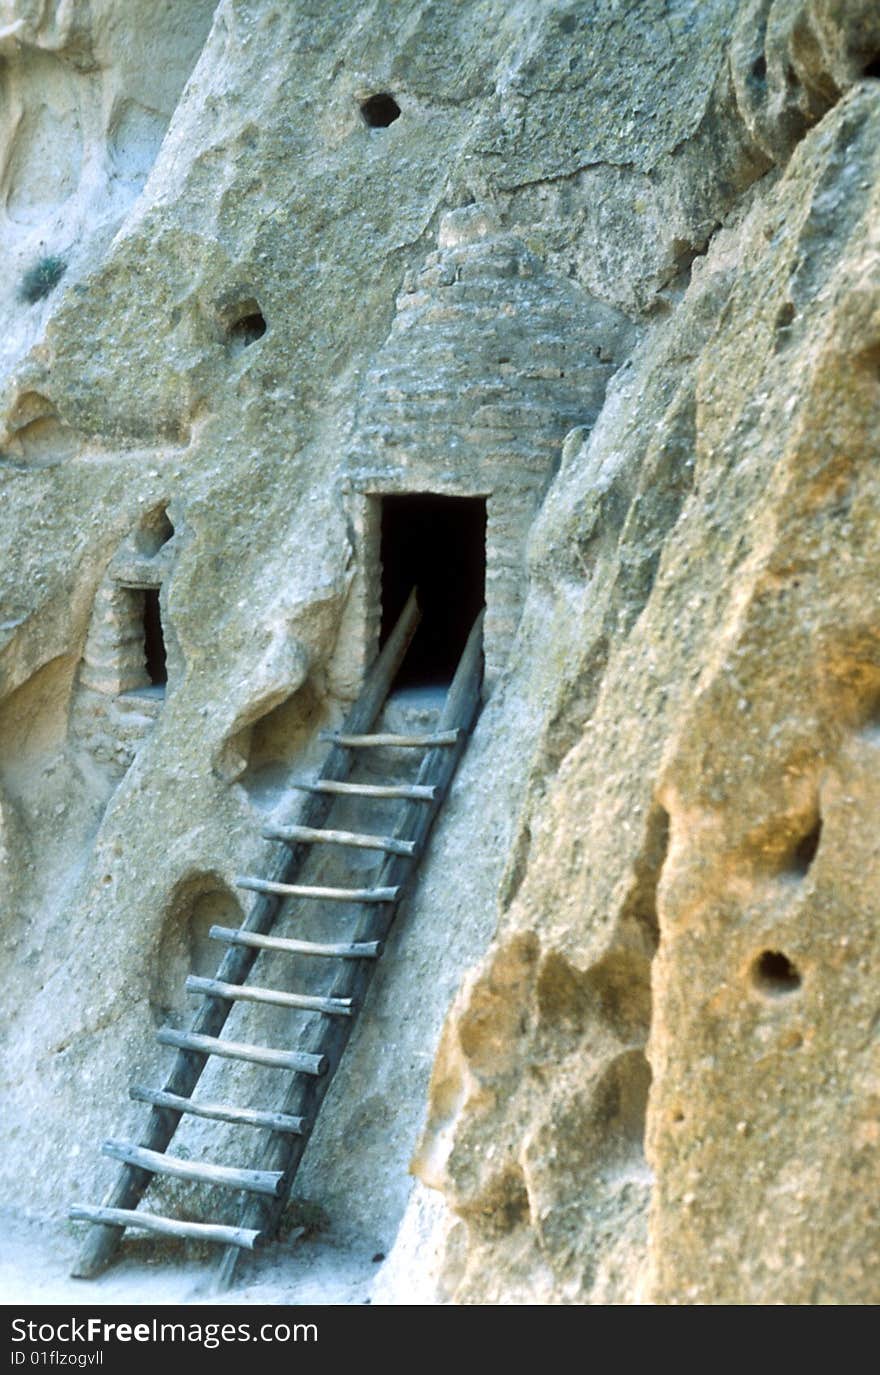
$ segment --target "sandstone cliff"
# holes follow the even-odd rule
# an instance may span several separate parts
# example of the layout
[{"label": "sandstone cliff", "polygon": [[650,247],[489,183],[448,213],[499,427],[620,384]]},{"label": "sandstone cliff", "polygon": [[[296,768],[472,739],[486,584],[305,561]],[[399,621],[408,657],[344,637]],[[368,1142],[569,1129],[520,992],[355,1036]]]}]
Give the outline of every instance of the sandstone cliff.
[{"label": "sandstone cliff", "polygon": [[[863,1303],[880,1298],[877,1216],[880,657],[880,15],[871,0],[644,0],[318,3],[5,0],[0,6],[0,315],[0,522],[0,939],[4,955],[1,1190],[6,1203],[46,1218],[104,1190],[113,1170],[96,1145],[142,1120],[126,1089],[161,1062],[151,1036],[190,967],[204,967],[207,925],[243,911],[233,874],[267,867],[266,813],[290,805],[283,779],[319,757],[318,727],[338,723],[376,643],[371,500],[406,490],[487,495],[488,701],[297,1183],[335,1237],[389,1251],[376,1299],[503,1303]],[[142,627],[150,606],[162,623],[168,682],[143,661]]]}]

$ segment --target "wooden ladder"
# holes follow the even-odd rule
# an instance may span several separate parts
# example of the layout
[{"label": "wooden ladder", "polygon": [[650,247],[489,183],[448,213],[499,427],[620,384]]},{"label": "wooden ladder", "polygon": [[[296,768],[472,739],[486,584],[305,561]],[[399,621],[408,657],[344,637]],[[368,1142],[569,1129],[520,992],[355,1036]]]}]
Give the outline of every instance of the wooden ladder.
[{"label": "wooden ladder", "polygon": [[[267,828],[262,834],[281,843],[279,857],[268,878],[239,877],[236,885],[258,895],[240,929],[212,926],[210,936],[228,947],[214,978],[187,977],[186,990],[204,997],[188,1032],[165,1027],[156,1032],[158,1041],[178,1050],[163,1089],[133,1086],[131,1097],[152,1106],[141,1144],[106,1141],[101,1150],[124,1166],[102,1206],[71,1206],[69,1218],[93,1223],[72,1274],[92,1278],[110,1263],[126,1228],[217,1243],[224,1248],[217,1287],[229,1287],[242,1249],[255,1249],[273,1239],[321,1105],[343,1053],[401,899],[416,870],[432,824],[459,761],[479,707],[482,676],[482,614],[471,631],[435,731],[411,735],[371,733],[417,627],[420,615],[414,591],[340,731],[321,734],[332,746],[317,779],[292,785],[308,794],[299,824]],[[138,1204],[156,1174],[242,1191],[243,1201],[238,1226],[181,1220],[138,1210]],[[173,1156],[166,1153],[184,1115],[254,1128],[267,1133],[254,1168],[237,1168]],[[196,1099],[193,1093],[212,1055],[285,1071],[286,1089],[278,1106],[264,1110]],[[241,1001],[320,1014],[305,1027],[297,1050],[273,1048],[231,1040],[220,1034],[234,1005]],[[360,912],[352,940],[328,942],[303,941],[271,934],[287,899],[356,903]],[[337,888],[294,883],[315,844],[382,851],[384,859],[376,882],[365,888]],[[328,994],[320,996],[261,987],[247,981],[261,950],[335,961],[339,969]],[[363,834],[326,828],[332,808],[340,797],[399,799],[400,818],[391,835]],[[385,746],[423,752],[416,782],[371,784],[347,781],[355,759],[364,751]]]}]

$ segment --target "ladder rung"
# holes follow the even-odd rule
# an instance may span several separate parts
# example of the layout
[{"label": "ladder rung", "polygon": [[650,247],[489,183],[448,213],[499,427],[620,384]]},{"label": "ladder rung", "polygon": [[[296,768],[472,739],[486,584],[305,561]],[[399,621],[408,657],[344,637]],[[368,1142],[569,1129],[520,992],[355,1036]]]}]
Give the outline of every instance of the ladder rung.
[{"label": "ladder rung", "polygon": [[289,844],[306,843],[330,844],[382,851],[402,856],[411,856],[415,854],[416,846],[414,842],[401,840],[391,837],[326,829],[319,829],[297,825],[286,827],[265,828],[261,834],[265,839],[277,839]]},{"label": "ladder rung", "polygon": [[353,1000],[349,998],[340,998],[306,995],[248,985],[231,984],[217,980],[191,975],[186,978],[185,985],[187,991],[232,1000],[243,1000],[289,1008],[307,1010],[334,1015],[351,1016],[353,1012]]},{"label": "ladder rung", "polygon": [[155,1107],[168,1109],[206,1119],[256,1127],[294,1134],[302,1134],[306,1119],[277,1112],[240,1107],[236,1105],[198,1101],[165,1091],[155,1090],[135,1084],[128,1092],[133,1100],[148,1103]]},{"label": "ladder rung", "polygon": [[383,945],[381,941],[350,943],[327,944],[268,936],[244,930],[213,926],[209,930],[209,937],[230,944],[247,946],[252,948],[273,950],[297,955],[348,958],[376,958],[382,953]]},{"label": "ladder rung", "polygon": [[182,1221],[135,1210],[74,1204],[69,1210],[68,1217],[74,1220],[135,1229],[157,1234],[213,1242],[223,1245],[234,1245],[247,1249],[254,1249],[264,1242],[264,1234],[258,1231],[222,1225]]},{"label": "ladder rung", "polygon": [[320,731],[320,739],[344,748],[393,747],[402,748],[426,748],[455,746],[458,742],[461,732],[457,729],[441,732],[409,735],[396,733],[348,734],[342,732]]},{"label": "ladder rung", "polygon": [[179,1031],[165,1026],[156,1032],[158,1043],[198,1053],[251,1062],[273,1068],[304,1072],[318,1076],[324,1074],[327,1068],[327,1056],[257,1046],[234,1042],[217,1037]]},{"label": "ladder rung", "polygon": [[101,1147],[102,1154],[153,1173],[278,1197],[282,1191],[283,1172],[245,1169],[183,1159],[125,1142],[107,1140]]},{"label": "ladder rung", "polygon": [[288,785],[293,789],[310,793],[413,800],[432,802],[437,798],[439,791],[437,787],[429,785],[407,784],[392,784],[374,785],[318,779],[312,782],[294,782]]},{"label": "ladder rung", "polygon": [[399,886],[393,887],[351,889],[284,884],[247,876],[236,876],[234,882],[237,887],[257,892],[276,894],[287,897],[358,903],[363,902],[395,902],[400,892]]}]

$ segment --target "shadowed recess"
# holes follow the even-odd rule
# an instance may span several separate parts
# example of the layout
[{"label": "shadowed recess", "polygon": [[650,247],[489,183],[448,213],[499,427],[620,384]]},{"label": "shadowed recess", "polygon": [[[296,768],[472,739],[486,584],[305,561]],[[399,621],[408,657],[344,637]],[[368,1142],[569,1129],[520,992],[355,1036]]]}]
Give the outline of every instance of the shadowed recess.
[{"label": "shadowed recess", "polygon": [[383,128],[388,126],[400,117],[401,111],[395,98],[390,93],[385,92],[375,94],[362,102],[360,108],[362,116],[366,124],[372,128]]},{"label": "shadowed recess", "polygon": [[386,641],[413,586],[417,587],[422,620],[397,681],[398,686],[446,685],[452,679],[473,622],[484,604],[485,582],[486,498],[449,497],[427,494],[384,497],[382,504],[381,560],[382,564],[382,644]]},{"label": "shadowed recess", "polygon": [[66,271],[66,263],[59,257],[50,255],[42,258],[25,272],[19,287],[19,296],[22,301],[32,304],[50,294],[58,284]]},{"label": "shadowed recess", "polygon": [[789,872],[799,877],[804,877],[809,872],[818,850],[822,832],[822,820],[818,817],[811,827],[796,843],[789,854],[786,867]]},{"label": "shadowed recess", "polygon": [[173,1025],[182,1025],[191,1006],[185,990],[185,978],[190,974],[211,977],[215,974],[219,960],[217,945],[207,934],[213,924],[238,926],[242,919],[241,909],[234,895],[217,876],[203,873],[184,880],[177,885],[169,901],[153,955],[150,973],[150,1008],[156,1025],[168,1021]]},{"label": "shadowed recess", "polygon": [[144,602],[143,622],[145,663],[151,686],[164,687],[167,683],[167,660],[160,608],[160,594],[158,588],[145,588],[143,592]]},{"label": "shadowed recess", "polygon": [[754,961],[751,968],[751,980],[754,987],[760,992],[771,997],[787,996],[800,988],[802,980],[797,968],[783,952],[775,950],[764,950]]},{"label": "shadowed recess", "polygon": [[144,518],[134,536],[135,547],[139,553],[153,558],[159,551],[174,535],[174,527],[168,515],[166,505],[161,505]]},{"label": "shadowed recess", "polygon": [[239,302],[232,308],[224,312],[224,323],[227,347],[232,356],[238,354],[261,338],[267,332],[267,324],[259,302],[254,298],[248,298]]}]

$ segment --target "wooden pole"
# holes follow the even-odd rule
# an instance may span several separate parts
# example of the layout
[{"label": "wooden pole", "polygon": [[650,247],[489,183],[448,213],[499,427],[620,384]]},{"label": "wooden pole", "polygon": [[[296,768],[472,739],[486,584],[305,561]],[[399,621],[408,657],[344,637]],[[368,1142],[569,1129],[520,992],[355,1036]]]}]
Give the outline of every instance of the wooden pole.
[{"label": "wooden pole", "polygon": [[111,1226],[115,1230],[125,1227],[161,1235],[219,1243],[253,1250],[264,1242],[264,1238],[257,1231],[213,1224],[180,1221],[152,1214],[113,1208],[82,1205],[75,1205],[70,1208],[68,1216],[73,1220],[80,1220]]},{"label": "wooden pole", "polygon": [[130,1087],[129,1095],[132,1099],[209,1120],[228,1122],[233,1124],[298,1133],[302,1130],[303,1124],[301,1119],[273,1111],[239,1107],[235,1105],[195,1100],[138,1085]]},{"label": "wooden pole", "polygon": [[153,1173],[277,1197],[281,1190],[283,1175],[279,1172],[246,1169],[178,1158],[163,1152],[154,1152],[130,1143],[110,1140],[103,1143],[102,1153],[114,1159],[141,1166]]}]

